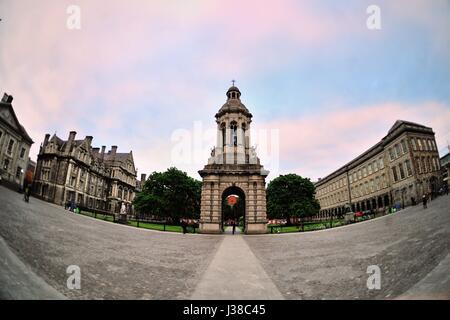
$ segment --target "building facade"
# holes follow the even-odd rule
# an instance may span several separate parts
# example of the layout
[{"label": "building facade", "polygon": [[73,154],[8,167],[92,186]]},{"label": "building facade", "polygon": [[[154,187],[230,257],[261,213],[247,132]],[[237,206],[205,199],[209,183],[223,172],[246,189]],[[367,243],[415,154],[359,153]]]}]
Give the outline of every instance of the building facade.
[{"label": "building facade", "polygon": [[13,97],[5,93],[0,103],[0,178],[3,183],[15,187],[22,188],[24,184],[25,172],[27,168],[30,148],[33,142],[22,125],[19,122],[12,106]]},{"label": "building facade", "polygon": [[131,213],[131,203],[134,198],[136,183],[136,172],[132,152],[126,153],[117,153],[117,146],[112,146],[110,151],[105,152],[106,147],[96,148],[91,146],[93,136],[87,136],[83,139],[76,141],[76,131],[71,131],[67,140],[63,140],[54,135],[50,138],[50,134],[46,135],[39,152],[33,186],[34,195],[53,203],[64,205],[71,201],[81,207],[118,214],[125,209],[127,213]]},{"label": "building facade", "polygon": [[320,214],[342,214],[349,205],[353,212],[369,210],[380,211],[394,205],[403,207],[419,202],[424,194],[436,194],[441,184],[439,156],[435,140],[435,134],[431,128],[411,122],[398,120],[392,127],[384,138],[374,146],[352,161],[324,178],[315,183],[316,191],[316,196],[321,206]]},{"label": "building facade", "polygon": [[448,153],[440,159],[441,169],[442,179],[444,184],[447,185],[447,188],[450,184],[449,180],[450,174],[450,146],[449,149],[449,153]]},{"label": "building facade", "polygon": [[215,116],[217,127],[217,141],[206,166],[199,173],[203,180],[201,198],[201,211],[199,227],[201,233],[223,233],[224,218],[222,209],[226,198],[231,195],[237,195],[244,204],[244,233],[265,233],[267,221],[266,212],[266,202],[265,179],[269,172],[263,168],[250,141],[250,125],[252,121],[252,115],[240,99],[241,93],[237,87],[233,86],[226,92],[227,100]]}]

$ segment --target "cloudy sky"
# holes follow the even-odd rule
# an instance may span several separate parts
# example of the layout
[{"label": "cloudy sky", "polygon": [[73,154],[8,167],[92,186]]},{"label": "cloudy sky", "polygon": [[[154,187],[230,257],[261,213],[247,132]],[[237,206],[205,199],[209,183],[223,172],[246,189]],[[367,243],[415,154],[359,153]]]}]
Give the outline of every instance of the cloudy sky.
[{"label": "cloudy sky", "polygon": [[[186,0],[156,1],[44,0],[38,1],[0,0],[0,90],[14,96],[13,106],[21,122],[35,141],[31,153],[34,160],[45,134],[50,133],[66,139],[70,130],[77,130],[77,139],[92,134],[94,146],[118,145],[120,153],[132,150],[139,174],[163,170],[173,164],[198,179],[197,171],[207,162],[210,148],[214,145],[214,115],[225,101],[225,93],[234,78],[242,93],[242,101],[253,114],[253,131],[262,162],[272,172],[271,179],[277,174],[293,172],[315,180],[326,175],[356,157],[381,139],[398,118],[431,126],[435,131],[440,154],[445,154],[450,136],[450,2],[441,0],[369,1],[300,1],[290,0],[242,1]],[[374,4],[381,9],[381,30],[367,29],[367,7]],[[81,29],[69,29],[67,8],[76,4],[80,9]],[[185,148],[183,157],[176,154],[181,140]]]}]

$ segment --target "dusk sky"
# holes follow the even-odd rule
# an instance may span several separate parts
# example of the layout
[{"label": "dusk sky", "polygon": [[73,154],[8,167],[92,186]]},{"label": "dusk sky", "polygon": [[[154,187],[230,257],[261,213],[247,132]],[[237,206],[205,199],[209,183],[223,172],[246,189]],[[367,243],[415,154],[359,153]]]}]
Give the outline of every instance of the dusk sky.
[{"label": "dusk sky", "polygon": [[[278,147],[265,154],[262,141],[258,145],[262,164],[271,171],[269,181],[279,174],[294,173],[317,180],[345,164],[378,142],[398,118],[433,127],[441,157],[448,152],[447,143],[450,139],[450,1],[438,0],[372,1],[212,1],[99,1],[50,1],[0,0],[0,91],[14,96],[13,107],[20,121],[34,141],[30,156],[35,161],[46,132],[67,139],[70,130],[76,130],[78,139],[93,135],[93,146],[118,145],[118,152],[132,151],[139,175],[176,166],[199,180],[197,171],[205,165],[215,141],[215,114],[226,100],[225,94],[233,78],[242,93],[241,99],[253,115],[254,141],[258,142],[258,132],[279,132]],[[197,137],[193,126],[201,124],[200,151],[192,146],[192,157],[186,161],[172,154],[180,132]],[[381,10],[381,30],[369,30],[365,24],[369,16],[365,9],[376,4]],[[80,7],[81,29],[69,29],[66,24],[70,4]],[[277,158],[271,151],[279,149]]]}]

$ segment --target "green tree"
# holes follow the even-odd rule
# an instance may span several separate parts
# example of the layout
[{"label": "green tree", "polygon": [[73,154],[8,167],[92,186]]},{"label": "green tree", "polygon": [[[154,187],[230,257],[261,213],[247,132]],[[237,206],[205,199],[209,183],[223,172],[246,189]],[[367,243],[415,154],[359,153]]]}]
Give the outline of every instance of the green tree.
[{"label": "green tree", "polygon": [[154,215],[165,218],[172,221],[178,221],[181,217],[198,218],[200,213],[201,182],[190,177],[185,173],[173,167],[164,172],[156,172],[152,173],[144,184],[142,192],[136,195],[133,203],[136,209],[139,214],[147,214]]},{"label": "green tree", "polygon": [[269,218],[283,218],[287,219],[287,223],[291,225],[291,217],[298,217],[303,218],[317,214],[320,210],[320,206],[318,202],[315,198],[315,188],[312,182],[308,179],[295,174],[288,174],[286,175],[281,175],[270,182],[267,188],[267,213]]}]

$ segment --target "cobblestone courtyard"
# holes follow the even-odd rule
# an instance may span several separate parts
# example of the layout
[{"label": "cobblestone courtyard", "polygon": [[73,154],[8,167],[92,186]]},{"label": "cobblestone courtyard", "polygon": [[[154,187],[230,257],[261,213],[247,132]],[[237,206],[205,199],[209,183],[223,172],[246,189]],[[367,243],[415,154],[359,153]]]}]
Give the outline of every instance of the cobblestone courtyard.
[{"label": "cobblestone courtyard", "polygon": [[[323,299],[409,298],[414,297],[450,299],[449,259],[450,249],[450,196],[443,196],[431,202],[426,211],[419,206],[406,209],[392,215],[354,225],[316,232],[260,236],[179,234],[137,229],[70,213],[59,207],[33,198],[27,203],[22,200],[22,195],[0,186],[0,298],[38,298],[101,299],[179,299],[200,298]],[[381,269],[381,290],[368,290],[366,286],[368,265],[378,265]],[[69,290],[66,286],[68,265],[78,265],[81,270],[81,290]]]}]

